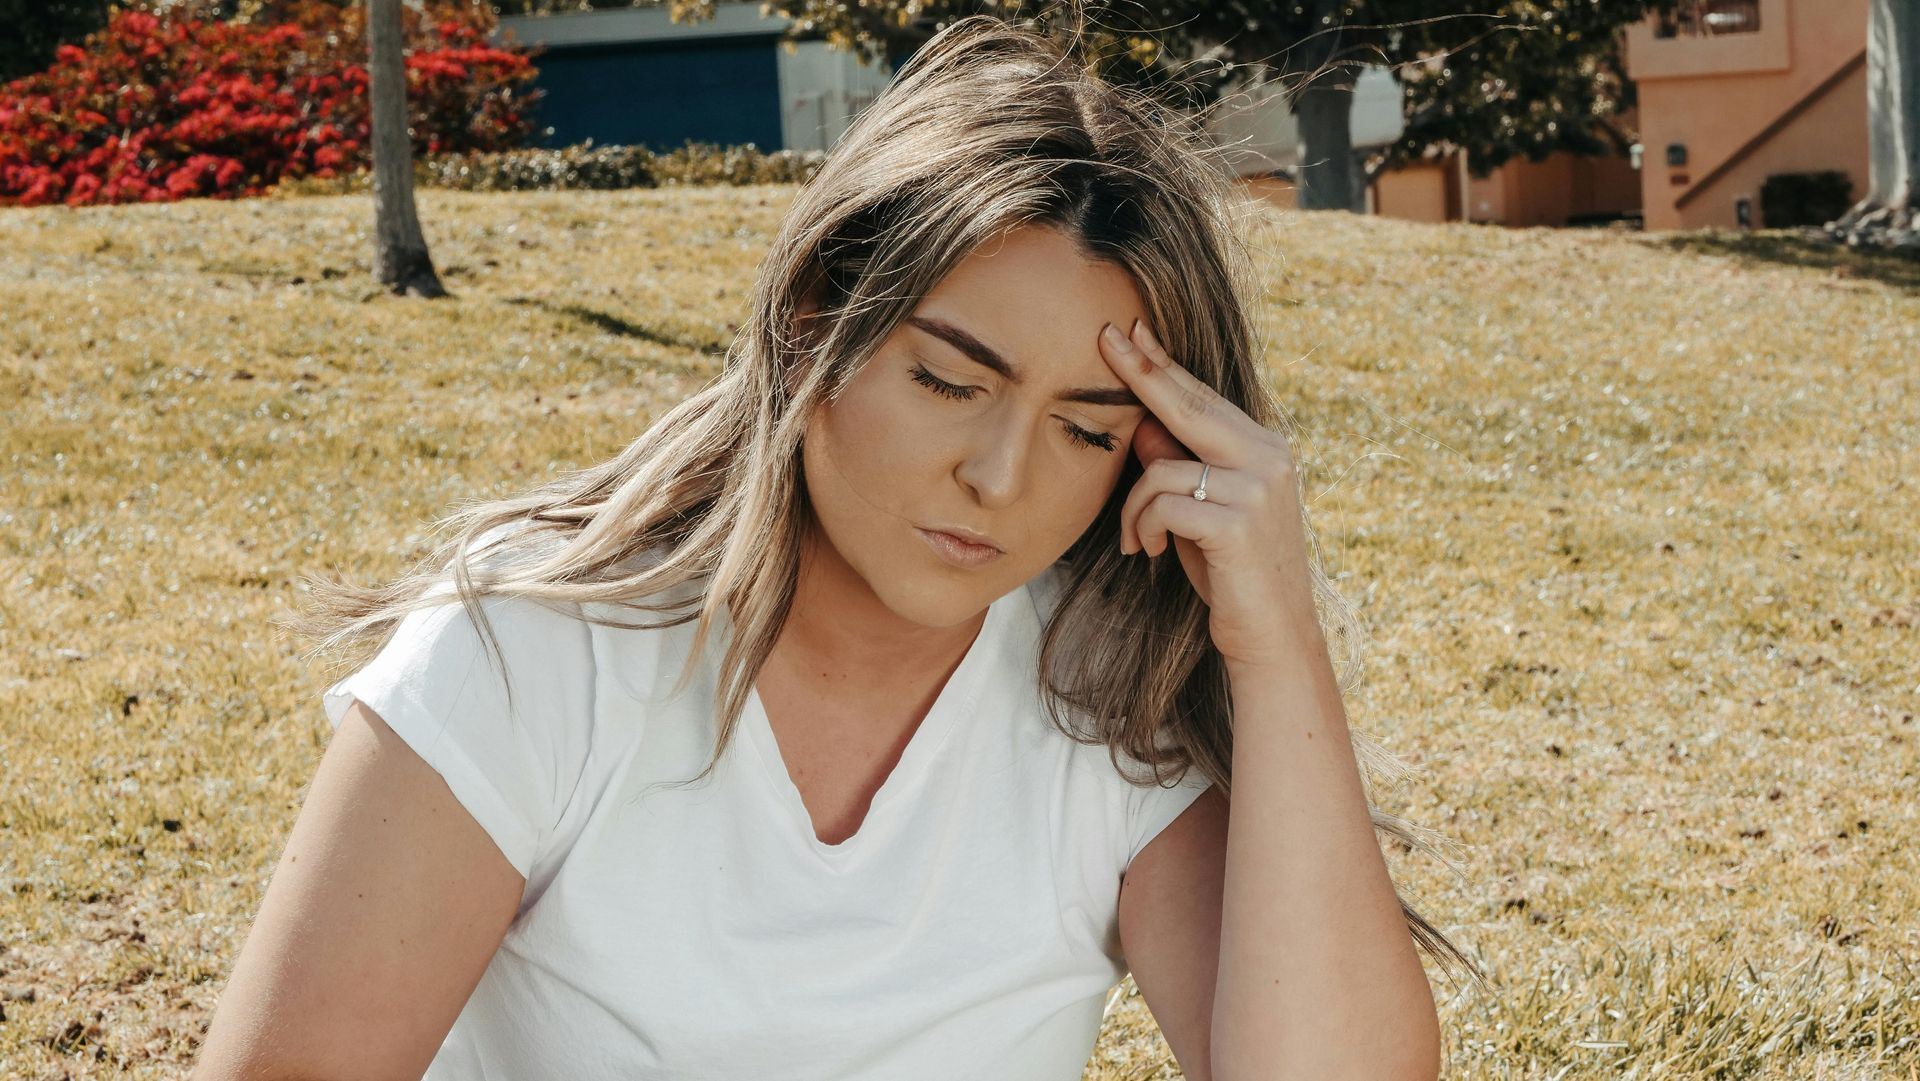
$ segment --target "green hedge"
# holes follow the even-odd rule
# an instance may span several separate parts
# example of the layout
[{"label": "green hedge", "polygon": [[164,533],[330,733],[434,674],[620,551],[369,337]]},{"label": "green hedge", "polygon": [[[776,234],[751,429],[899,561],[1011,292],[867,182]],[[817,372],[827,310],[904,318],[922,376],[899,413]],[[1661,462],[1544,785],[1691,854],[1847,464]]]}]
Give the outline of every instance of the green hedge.
[{"label": "green hedge", "polygon": [[[825,157],[824,151],[760,151],[752,144],[729,146],[691,142],[663,154],[641,146],[595,146],[591,140],[559,149],[532,148],[489,153],[436,155],[415,161],[417,185],[467,191],[604,190],[684,185],[795,183],[810,179]],[[330,180],[284,181],[273,190],[276,195],[333,194],[370,190],[371,173],[364,171]]]},{"label": "green hedge", "polygon": [[1807,225],[1821,225],[1839,218],[1852,204],[1852,180],[1845,172],[1828,170],[1813,172],[1773,174],[1767,177],[1760,190],[1761,225],[1766,228],[1785,228]]}]

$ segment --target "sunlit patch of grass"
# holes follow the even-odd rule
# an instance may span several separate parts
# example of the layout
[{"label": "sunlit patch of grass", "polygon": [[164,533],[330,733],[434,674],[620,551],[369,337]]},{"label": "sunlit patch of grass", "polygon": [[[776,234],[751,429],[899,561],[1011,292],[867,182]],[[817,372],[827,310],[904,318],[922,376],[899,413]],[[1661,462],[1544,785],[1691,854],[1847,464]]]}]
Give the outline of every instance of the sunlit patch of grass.
[{"label": "sunlit patch of grass", "polygon": [[[1261,311],[1274,383],[1300,423],[1311,520],[1372,635],[1350,716],[1419,769],[1382,796],[1391,807],[1462,842],[1464,878],[1394,850],[1388,860],[1408,897],[1487,965],[1497,993],[1468,995],[1438,976],[1451,1077],[1908,1078],[1920,1052],[1920,561],[1919,294],[1902,264],[1771,235],[1652,235],[1423,225],[1338,214],[1279,214],[1252,234],[1270,287]],[[317,701],[322,680],[268,624],[295,603],[294,578],[332,568],[375,580],[424,555],[425,525],[460,499],[509,491],[607,457],[716,371],[790,187],[500,195],[422,192],[422,216],[455,298],[431,304],[388,297],[370,283],[365,196],[0,212],[0,657],[0,947],[0,1074],[178,1076],[197,1042],[328,735]],[[1129,980],[1087,1072],[1101,1081],[1179,1076]]]}]

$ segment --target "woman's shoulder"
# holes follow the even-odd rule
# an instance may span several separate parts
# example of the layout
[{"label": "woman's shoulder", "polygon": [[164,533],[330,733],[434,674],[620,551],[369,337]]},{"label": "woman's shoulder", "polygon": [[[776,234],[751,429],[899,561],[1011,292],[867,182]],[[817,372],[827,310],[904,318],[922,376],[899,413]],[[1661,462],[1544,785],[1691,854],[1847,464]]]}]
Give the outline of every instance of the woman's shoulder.
[{"label": "woman's shoulder", "polygon": [[[682,654],[703,592],[703,583],[695,579],[633,597],[623,597],[617,583],[664,559],[667,553],[656,547],[615,563],[599,596],[570,599],[516,591],[491,592],[487,586],[510,569],[525,570],[558,553],[566,543],[564,537],[520,533],[527,523],[514,521],[489,527],[460,547],[477,594],[471,605],[463,602],[449,572],[426,591],[437,603],[408,614],[394,638],[393,649],[414,657],[418,665],[430,653],[447,670],[475,661],[501,673],[502,691],[518,701],[525,687],[534,700],[595,701],[595,690],[617,689],[642,701],[655,696],[656,675]],[[592,711],[572,710],[567,716],[570,723],[589,724]]]},{"label": "woman's shoulder", "polygon": [[[608,584],[604,597],[568,602],[530,598],[520,595],[500,595],[490,599],[518,601],[517,608],[538,605],[570,613],[588,623],[590,614],[603,618],[622,612],[649,611],[630,603],[638,599],[650,607],[669,604],[680,610],[701,600],[702,582],[695,580],[684,581],[638,598],[617,596],[616,584],[664,562],[672,554],[666,545],[652,545],[611,563],[599,579]],[[568,539],[533,529],[524,521],[510,521],[486,529],[463,547],[471,571],[499,572],[514,567],[527,567],[560,554]],[[451,583],[440,583],[441,590],[452,589]]]},{"label": "woman's shoulder", "polygon": [[[518,567],[536,562],[551,550],[551,542],[525,530],[525,522],[513,521],[492,526],[460,545],[460,556],[475,592],[474,601],[486,626],[482,636],[519,649],[541,652],[584,643],[585,628],[580,624],[581,604],[515,592],[495,592],[489,588],[492,581]],[[471,612],[457,596],[459,590],[450,566],[425,591],[424,596],[437,599],[438,605],[412,613],[411,618],[441,626],[450,623],[464,623],[466,632],[473,633]]]}]

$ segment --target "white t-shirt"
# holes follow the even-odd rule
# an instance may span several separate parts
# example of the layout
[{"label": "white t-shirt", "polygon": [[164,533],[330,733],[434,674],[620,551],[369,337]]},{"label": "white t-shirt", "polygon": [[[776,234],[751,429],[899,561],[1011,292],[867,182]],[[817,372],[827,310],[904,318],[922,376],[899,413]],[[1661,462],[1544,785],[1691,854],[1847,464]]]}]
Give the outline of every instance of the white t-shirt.
[{"label": "white t-shirt", "polygon": [[[336,727],[353,697],[362,700],[430,764],[527,881],[517,916],[425,1074],[424,1081],[678,1079],[1078,1081],[1091,1055],[1110,992],[1126,973],[1116,924],[1119,879],[1135,854],[1209,784],[1195,768],[1175,787],[1133,786],[1113,768],[1104,745],[1080,745],[1056,730],[1043,711],[1036,682],[1039,634],[1064,572],[1055,567],[992,603],[981,630],[873,801],[856,834],[837,846],[819,841],[755,693],[715,774],[696,786],[667,787],[701,770],[714,744],[717,663],[728,625],[723,618],[693,681],[678,698],[668,698],[694,626],[627,630],[598,626],[520,598],[486,597],[482,602],[508,667],[517,717],[510,717],[498,670],[472,621],[458,603],[412,613],[373,660],[324,692],[325,714]],[[657,622],[661,614],[603,604],[598,611],[621,622]],[[1152,771],[1122,754],[1137,777]]]}]

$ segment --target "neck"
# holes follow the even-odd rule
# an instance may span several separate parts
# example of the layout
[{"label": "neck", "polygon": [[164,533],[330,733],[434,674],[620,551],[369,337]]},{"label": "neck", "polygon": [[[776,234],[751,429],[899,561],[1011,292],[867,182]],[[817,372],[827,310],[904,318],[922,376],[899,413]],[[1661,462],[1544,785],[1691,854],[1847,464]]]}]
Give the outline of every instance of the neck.
[{"label": "neck", "polygon": [[945,679],[956,667],[983,626],[985,611],[955,627],[929,627],[911,622],[891,611],[840,554],[816,535],[803,550],[794,599],[767,665],[781,674],[811,685],[829,684],[849,694],[890,693]]}]

